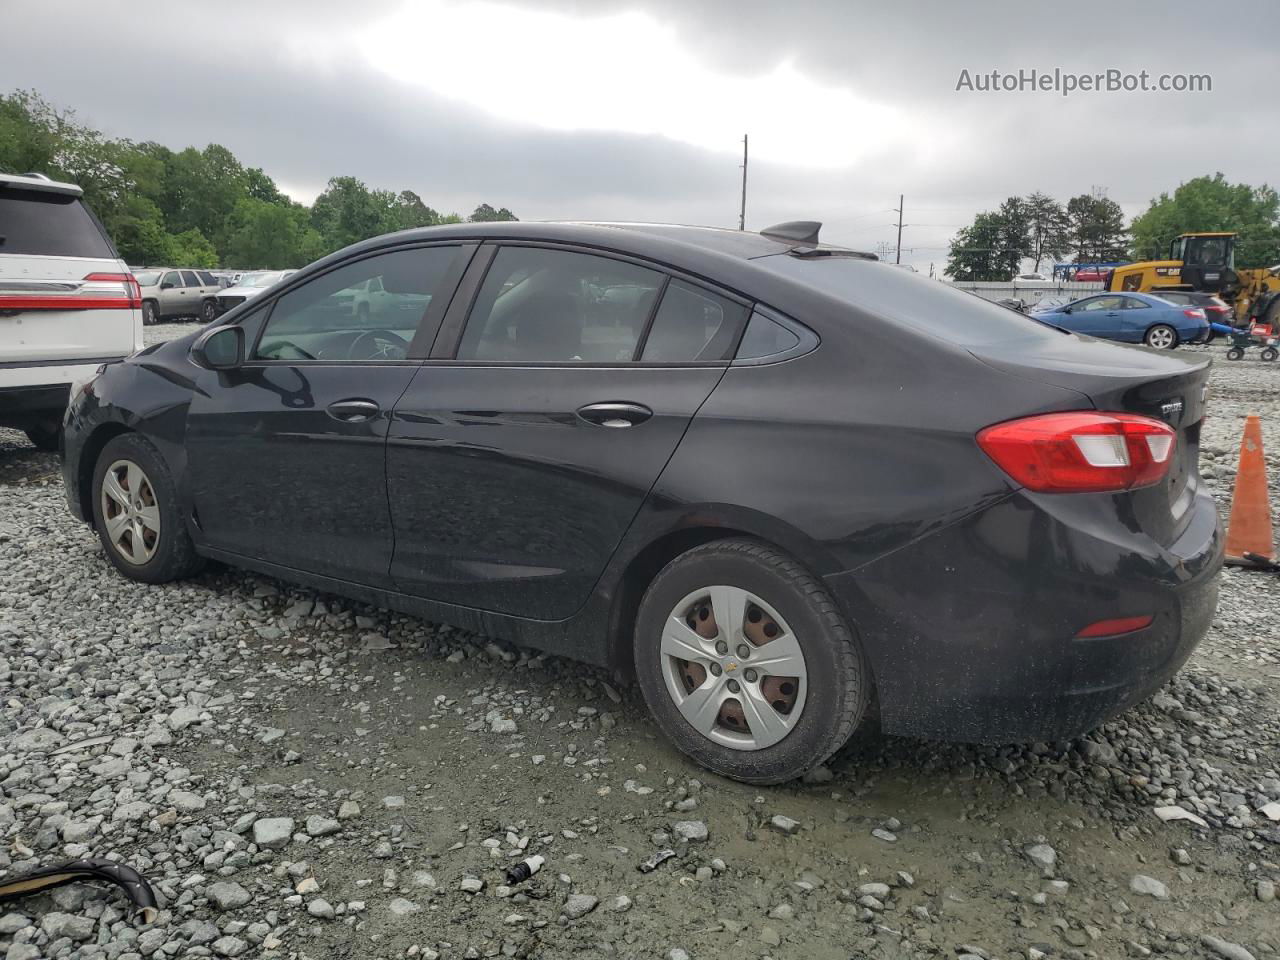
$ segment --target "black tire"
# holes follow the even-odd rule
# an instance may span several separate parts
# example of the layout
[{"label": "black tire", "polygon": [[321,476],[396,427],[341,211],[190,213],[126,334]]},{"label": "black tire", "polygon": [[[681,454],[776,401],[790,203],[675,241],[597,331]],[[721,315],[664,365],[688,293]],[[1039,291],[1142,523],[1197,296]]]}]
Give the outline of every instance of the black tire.
[{"label": "black tire", "polygon": [[1234,347],[1229,348],[1226,354],[1226,358],[1231,361],[1237,361],[1243,358],[1244,354],[1244,350],[1241,347]]},{"label": "black tire", "polygon": [[[692,549],[671,562],[657,575],[645,593],[638,613],[633,648],[635,667],[642,693],[660,728],[680,751],[715,773],[751,784],[776,784],[796,779],[826,760],[846,743],[866,714],[872,690],[871,672],[853,631],[822,584],[793,559],[771,547],[751,540],[734,539],[714,542]],[[738,750],[715,742],[686,722],[667,688],[661,644],[666,618],[685,595],[711,585],[731,585],[751,592],[772,606],[791,627],[803,653],[807,670],[805,702],[795,727],[777,743],[756,750]]]},{"label": "black tire", "polygon": [[[198,556],[179,510],[176,486],[169,470],[155,447],[141,435],[129,433],[115,437],[104,446],[95,465],[91,490],[94,524],[108,559],[122,574],[131,579],[152,584],[163,583],[193,575],[204,566],[204,559]],[[153,555],[146,563],[136,564],[125,559],[109,538],[103,516],[102,487],[105,474],[111,465],[119,460],[128,460],[138,465],[145,474],[153,491],[160,518],[160,529]]]},{"label": "black tire", "polygon": [[155,325],[159,320],[157,305],[154,301],[147,300],[142,303],[142,321],[144,326]]},{"label": "black tire", "polygon": [[60,432],[60,424],[51,421],[46,423],[31,424],[24,429],[27,438],[38,450],[49,452],[55,452],[59,450]]},{"label": "black tire", "polygon": [[1261,352],[1261,359],[1268,362],[1275,361],[1280,354],[1275,347],[1266,347]]},{"label": "black tire", "polygon": [[1146,331],[1143,340],[1144,344],[1155,349],[1175,349],[1178,344],[1178,335],[1174,328],[1166,324],[1155,324]]},{"label": "black tire", "polygon": [[200,318],[202,322],[211,322],[217,318],[215,302],[209,298],[203,301]]}]

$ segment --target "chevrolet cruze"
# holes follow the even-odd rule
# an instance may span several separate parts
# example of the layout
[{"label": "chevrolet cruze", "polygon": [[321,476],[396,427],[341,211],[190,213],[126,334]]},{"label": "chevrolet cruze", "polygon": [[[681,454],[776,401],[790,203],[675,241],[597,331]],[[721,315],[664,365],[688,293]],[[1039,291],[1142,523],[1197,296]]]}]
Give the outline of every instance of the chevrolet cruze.
[{"label": "chevrolet cruze", "polygon": [[1213,618],[1222,550],[1218,514],[1196,471],[1209,363],[1074,335],[853,251],[818,242],[818,224],[796,221],[758,233],[644,224],[471,224],[408,231],[363,242],[317,262],[203,329],[108,366],[76,395],[66,415],[64,474],[72,512],[96,528],[108,560],[127,577],[156,584],[190,575],[211,559],[632,673],[659,725],[679,749],[718,773],[761,784],[793,779],[828,758],[864,722],[900,734],[986,742],[1067,737],[1087,730],[1154,691],[1184,663]]}]

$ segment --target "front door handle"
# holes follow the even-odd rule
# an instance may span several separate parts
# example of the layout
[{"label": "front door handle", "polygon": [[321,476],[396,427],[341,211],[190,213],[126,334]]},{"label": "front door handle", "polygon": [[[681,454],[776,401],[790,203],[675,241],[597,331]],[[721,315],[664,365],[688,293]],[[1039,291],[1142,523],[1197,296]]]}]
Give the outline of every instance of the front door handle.
[{"label": "front door handle", "polygon": [[329,416],[336,420],[349,423],[357,423],[367,421],[378,415],[380,411],[380,405],[374,401],[363,399],[346,399],[329,404],[326,409]]},{"label": "front door handle", "polygon": [[642,423],[653,416],[653,411],[644,405],[627,402],[602,402],[588,405],[577,410],[577,415],[586,422],[610,428],[624,428]]}]

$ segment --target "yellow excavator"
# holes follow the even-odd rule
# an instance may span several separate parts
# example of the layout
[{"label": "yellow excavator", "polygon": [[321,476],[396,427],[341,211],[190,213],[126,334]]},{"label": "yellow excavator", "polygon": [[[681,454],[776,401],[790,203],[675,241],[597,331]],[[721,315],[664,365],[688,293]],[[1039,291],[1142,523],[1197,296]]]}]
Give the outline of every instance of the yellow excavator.
[{"label": "yellow excavator", "polygon": [[1280,266],[1236,270],[1234,263],[1237,234],[1233,232],[1188,232],[1180,235],[1172,241],[1168,259],[1137,262],[1123,265],[1111,270],[1104,285],[1108,291],[1148,292],[1158,296],[1161,290],[1197,291],[1217,295],[1233,307],[1237,324],[1249,319],[1273,324],[1273,329],[1280,330]]}]

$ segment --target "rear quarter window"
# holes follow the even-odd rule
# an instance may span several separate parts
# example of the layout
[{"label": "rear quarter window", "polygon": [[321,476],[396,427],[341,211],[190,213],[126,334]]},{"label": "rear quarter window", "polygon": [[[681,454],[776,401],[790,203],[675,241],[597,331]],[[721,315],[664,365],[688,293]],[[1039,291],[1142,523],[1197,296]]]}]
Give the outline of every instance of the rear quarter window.
[{"label": "rear quarter window", "polygon": [[0,187],[0,254],[77,257],[115,259],[117,254],[96,221],[80,198],[63,194]]},{"label": "rear quarter window", "polygon": [[786,254],[756,258],[753,263],[858,308],[880,316],[894,324],[968,348],[1021,339],[1055,336],[1054,329],[1028,316],[991,303],[948,284],[876,261],[853,257],[802,257]]}]

